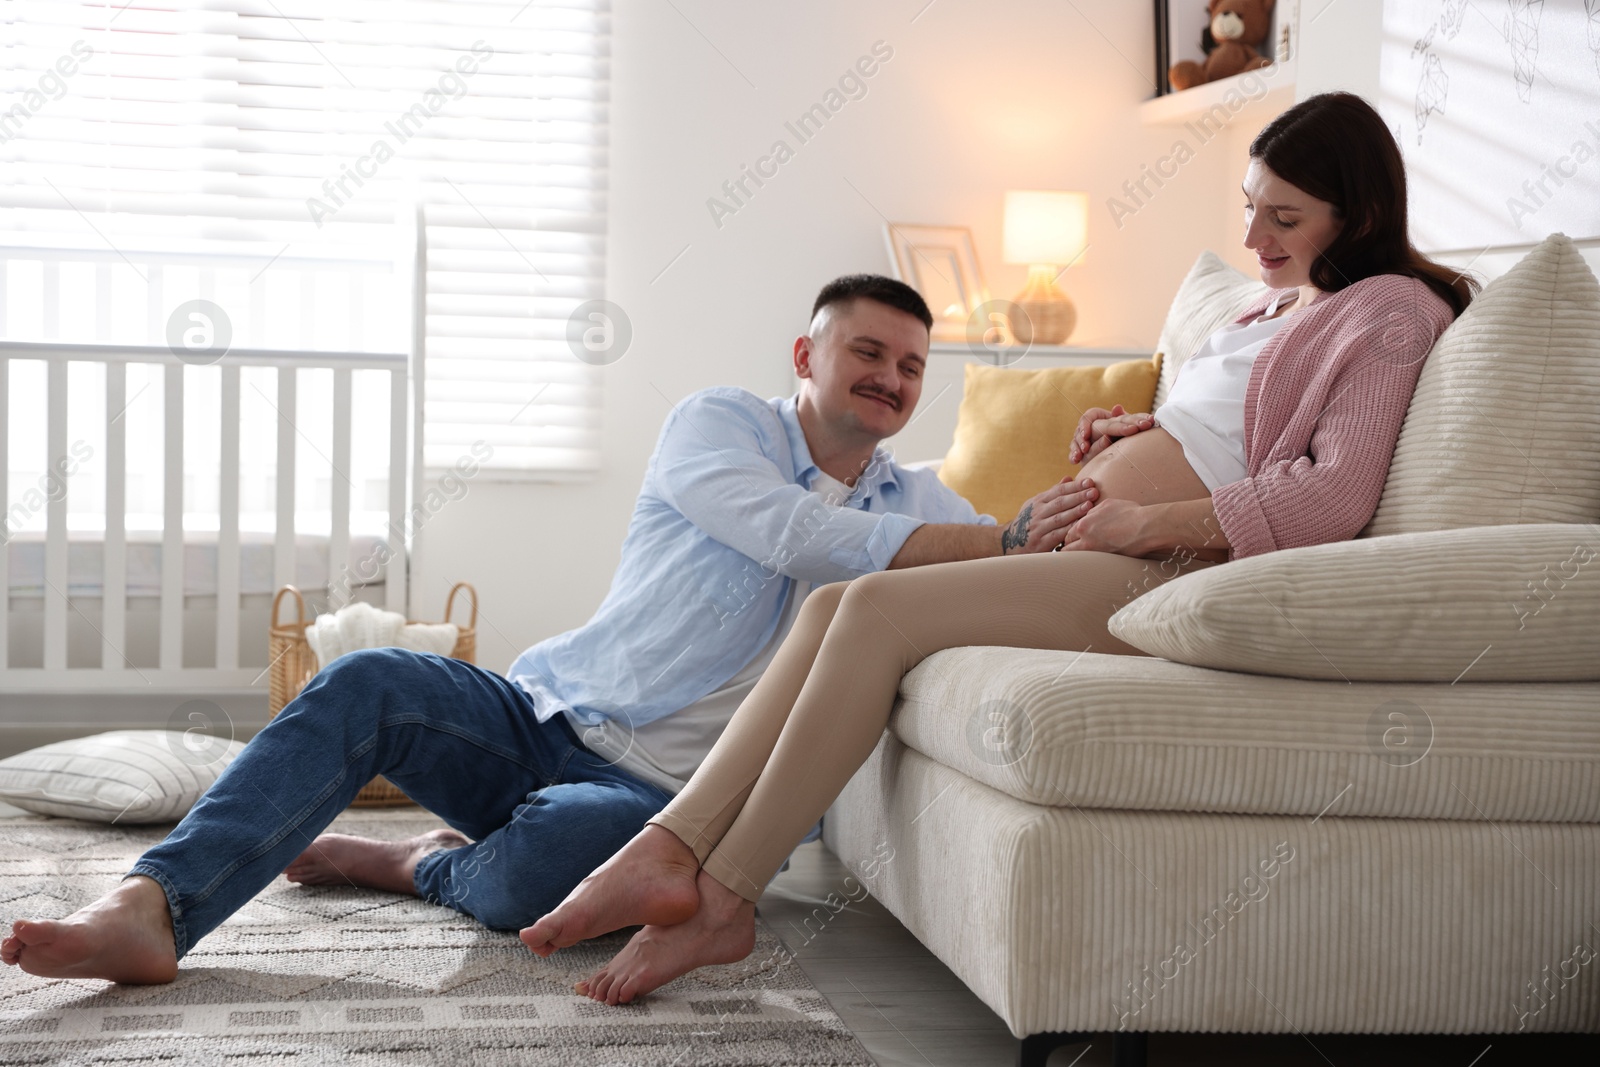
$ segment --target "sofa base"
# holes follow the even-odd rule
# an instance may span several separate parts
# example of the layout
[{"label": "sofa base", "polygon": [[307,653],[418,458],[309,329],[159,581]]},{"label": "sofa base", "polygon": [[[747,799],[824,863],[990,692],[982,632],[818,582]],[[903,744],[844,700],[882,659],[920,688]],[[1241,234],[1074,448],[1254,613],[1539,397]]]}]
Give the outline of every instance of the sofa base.
[{"label": "sofa base", "polygon": [[1016,800],[886,737],[827,814],[826,843],[885,906],[1020,1036],[1083,1032],[1393,1033],[1590,1033],[1600,1030],[1600,918],[1600,825],[1141,812],[1046,807]]}]

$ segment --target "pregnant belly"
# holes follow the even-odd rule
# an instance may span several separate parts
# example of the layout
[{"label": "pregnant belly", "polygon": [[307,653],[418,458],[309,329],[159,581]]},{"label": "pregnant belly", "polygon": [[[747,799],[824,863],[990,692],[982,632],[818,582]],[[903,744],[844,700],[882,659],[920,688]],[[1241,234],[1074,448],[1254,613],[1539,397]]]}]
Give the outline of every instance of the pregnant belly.
[{"label": "pregnant belly", "polygon": [[1204,483],[1187,462],[1180,441],[1163,428],[1156,427],[1117,440],[1083,466],[1077,477],[1094,479],[1103,499],[1124,499],[1143,505],[1202,498],[1210,495]]}]

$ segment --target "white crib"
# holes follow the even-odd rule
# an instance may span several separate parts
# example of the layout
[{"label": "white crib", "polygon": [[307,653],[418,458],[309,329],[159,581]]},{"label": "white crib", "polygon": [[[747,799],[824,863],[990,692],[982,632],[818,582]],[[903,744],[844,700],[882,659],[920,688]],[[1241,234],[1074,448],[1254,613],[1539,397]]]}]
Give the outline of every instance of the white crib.
[{"label": "white crib", "polygon": [[[273,590],[292,582],[331,608],[361,598],[407,614],[412,501],[420,498],[424,231],[410,211],[381,245],[383,254],[238,251],[208,247],[160,250],[19,243],[0,245],[0,337],[35,336],[0,345],[0,669],[0,727],[161,725],[191,698],[201,698],[246,724],[265,717],[267,615]],[[165,334],[174,308],[192,298],[235,309],[236,339],[281,338],[287,319],[298,318],[291,344],[236,344],[221,355],[158,343],[122,344],[129,335],[153,342]],[[332,348],[316,346],[331,321],[350,343]],[[160,422],[142,428],[134,416],[159,400]]]}]

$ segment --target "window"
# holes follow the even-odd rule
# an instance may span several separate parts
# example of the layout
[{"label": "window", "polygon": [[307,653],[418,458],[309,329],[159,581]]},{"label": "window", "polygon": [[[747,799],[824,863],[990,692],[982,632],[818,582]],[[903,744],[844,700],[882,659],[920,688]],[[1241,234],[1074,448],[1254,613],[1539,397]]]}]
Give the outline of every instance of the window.
[{"label": "window", "polygon": [[[609,15],[607,0],[134,0],[130,3],[10,0],[0,6],[5,58],[0,109],[0,227],[20,244],[124,250],[252,250],[269,282],[294,265],[300,296],[362,306],[332,323],[262,313],[262,298],[239,294],[233,307],[235,346],[388,349],[410,343],[411,326],[383,314],[394,296],[366,288],[316,293],[305,264],[346,254],[364,261],[395,243],[395,220],[420,212],[424,240],[425,466],[449,468],[481,439],[492,447],[483,476],[579,478],[598,467],[599,370],[572,355],[566,321],[580,304],[603,296]],[[154,314],[120,315],[111,293],[63,283],[45,302],[59,318],[31,324],[13,299],[0,336],[13,340],[96,340],[160,345],[165,324]]]}]

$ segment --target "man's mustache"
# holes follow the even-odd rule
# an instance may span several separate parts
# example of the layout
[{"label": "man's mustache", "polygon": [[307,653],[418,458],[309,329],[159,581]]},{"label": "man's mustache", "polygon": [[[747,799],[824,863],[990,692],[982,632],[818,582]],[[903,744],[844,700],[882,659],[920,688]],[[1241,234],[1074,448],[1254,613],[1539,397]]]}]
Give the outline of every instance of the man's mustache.
[{"label": "man's mustache", "polygon": [[890,393],[880,390],[868,388],[864,388],[855,390],[862,395],[879,397],[888,401],[897,411],[901,409],[902,405],[900,397],[896,394]]}]

